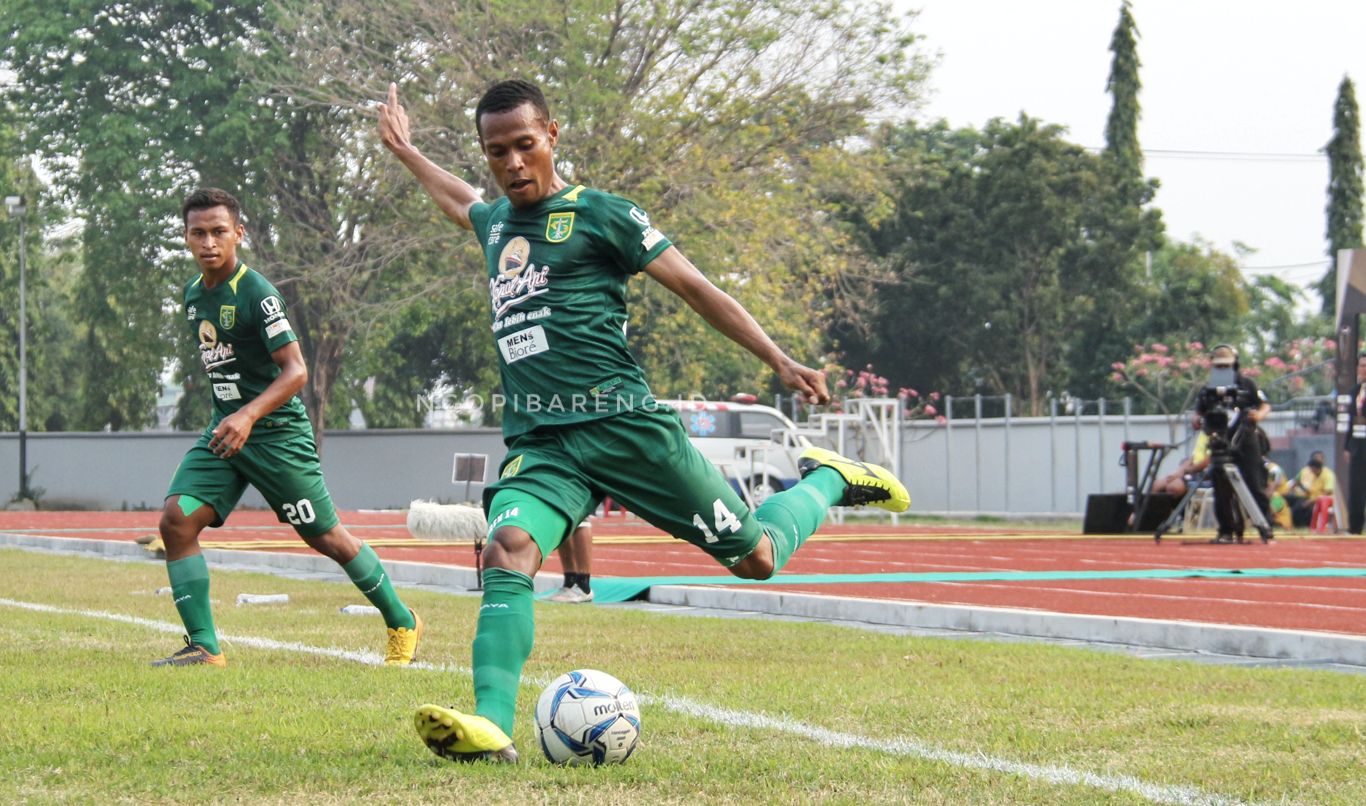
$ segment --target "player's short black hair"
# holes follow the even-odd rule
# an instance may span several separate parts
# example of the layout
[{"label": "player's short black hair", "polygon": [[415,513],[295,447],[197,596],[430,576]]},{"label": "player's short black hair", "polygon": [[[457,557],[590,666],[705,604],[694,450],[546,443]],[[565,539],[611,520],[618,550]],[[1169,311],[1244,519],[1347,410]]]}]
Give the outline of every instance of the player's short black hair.
[{"label": "player's short black hair", "polygon": [[480,99],[475,109],[476,129],[482,138],[481,118],[486,113],[496,113],[509,111],[527,103],[531,104],[547,123],[551,119],[547,102],[541,90],[533,83],[520,79],[511,79],[498,82],[490,87]]},{"label": "player's short black hair", "polygon": [[208,187],[195,190],[185,200],[182,205],[182,224],[188,224],[188,213],[194,210],[208,209],[219,206],[227,208],[235,225],[241,223],[241,205],[235,197],[226,191],[216,187]]}]

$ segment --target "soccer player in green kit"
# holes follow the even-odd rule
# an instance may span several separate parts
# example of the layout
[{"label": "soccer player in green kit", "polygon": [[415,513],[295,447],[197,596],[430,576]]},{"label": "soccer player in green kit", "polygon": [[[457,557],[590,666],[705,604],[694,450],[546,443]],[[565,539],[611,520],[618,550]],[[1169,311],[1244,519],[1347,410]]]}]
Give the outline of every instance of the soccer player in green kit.
[{"label": "soccer player in green kit", "polygon": [[505,197],[486,204],[472,186],[432,163],[411,144],[409,122],[393,85],[378,112],[382,143],[411,171],[442,211],[459,226],[473,230],[484,251],[492,309],[491,325],[500,360],[507,455],[497,481],[483,493],[490,538],[484,554],[483,595],[473,646],[475,714],[424,704],[414,717],[418,732],[431,751],[453,760],[516,761],[511,735],[521,670],[533,646],[533,577],[549,554],[606,494],[674,537],[692,542],[740,578],[769,579],[818,527],[830,506],[868,504],[899,512],[910,506],[906,488],[887,471],[819,448],[803,452],[801,482],[751,512],[719,472],[692,446],[675,413],[655,401],[626,344],[625,282],[642,271],[682,298],[714,327],[764,361],[786,385],[813,403],[829,402],[825,376],[787,356],[737,302],[707,280],[631,201],[564,181],[553,164],[558,128],[538,87],[515,79],[494,84],[475,107],[476,128],[486,161]]},{"label": "soccer player in green kit", "polygon": [[282,522],[288,522],[309,546],[340,564],[366,598],[380,610],[388,628],[385,664],[406,665],[413,660],[423,628],[421,619],[400,600],[374,551],[341,525],[324,482],[309,420],[297,394],[307,380],[307,369],[282,297],[267,279],[238,260],[237,249],[245,235],[238,200],[222,189],[205,188],[193,192],[181,206],[186,243],[202,272],[184,287],[185,320],[199,342],[200,354],[214,397],[211,423],[181,461],[170,484],[160,524],[174,602],[186,628],[185,647],[152,666],[225,665],[210,607],[208,570],[198,539],[205,527],[222,525],[250,483],[262,493]]}]

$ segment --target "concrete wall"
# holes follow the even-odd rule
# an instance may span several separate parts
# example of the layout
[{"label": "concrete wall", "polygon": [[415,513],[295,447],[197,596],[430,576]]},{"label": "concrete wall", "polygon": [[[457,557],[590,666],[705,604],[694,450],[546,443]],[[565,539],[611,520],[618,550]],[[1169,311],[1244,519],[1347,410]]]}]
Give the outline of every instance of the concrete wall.
[{"label": "concrete wall", "polygon": [[[1123,442],[1179,443],[1187,437],[1182,426],[1177,429],[1174,437],[1165,417],[1061,417],[1056,418],[956,420],[948,427],[915,420],[902,429],[902,477],[911,492],[914,512],[1079,513],[1085,510],[1086,495],[1124,491]],[[1171,472],[1190,450],[1184,444],[1172,452],[1162,472]]]},{"label": "concrete wall", "polygon": [[[1172,426],[1161,416],[1060,416],[1054,418],[955,420],[947,427],[926,421],[914,421],[902,427],[900,475],[910,489],[915,513],[1082,513],[1089,494],[1124,491],[1123,442],[1184,443],[1188,435],[1184,421]],[[415,497],[456,502],[467,499],[467,485],[451,481],[455,453],[488,454],[487,480],[491,482],[505,453],[498,429],[461,429],[457,430],[329,431],[324,442],[323,468],[334,499],[341,508],[403,508]],[[45,433],[28,435],[28,462],[34,487],[44,489],[44,507],[76,506],[102,509],[159,508],[175,467],[198,434],[153,432],[149,433]],[[18,435],[0,433],[0,506],[18,491]],[[1331,436],[1289,438],[1279,456],[1288,473],[1296,472],[1314,448],[1331,448]],[[1170,453],[1160,472],[1169,473],[1191,450],[1187,442]],[[263,507],[265,503],[253,489],[242,499],[245,505]],[[1271,421],[1267,429],[1279,441],[1285,425]],[[478,500],[483,488],[469,485],[468,499]]]},{"label": "concrete wall", "polygon": [[[449,502],[480,498],[483,486],[451,483],[455,453],[488,454],[487,477],[491,482],[505,453],[499,429],[338,431],[326,433],[323,451],[323,471],[335,502],[341,508],[401,508],[417,497]],[[160,509],[169,482],[182,456],[193,445],[199,434],[171,432],[138,433],[29,433],[26,440],[31,486],[43,490],[42,501],[45,508],[74,507],[97,509]],[[0,433],[0,506],[17,492],[19,474],[17,433]],[[265,502],[253,488],[241,500],[245,506],[265,507]]]}]

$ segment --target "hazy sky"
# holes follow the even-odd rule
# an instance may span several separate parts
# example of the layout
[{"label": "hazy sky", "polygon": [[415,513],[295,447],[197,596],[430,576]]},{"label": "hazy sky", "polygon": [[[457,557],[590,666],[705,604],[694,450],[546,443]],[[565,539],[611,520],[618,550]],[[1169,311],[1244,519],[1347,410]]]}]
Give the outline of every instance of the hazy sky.
[{"label": "hazy sky", "polygon": [[[1199,237],[1232,254],[1235,240],[1257,250],[1241,259],[1246,275],[1274,273],[1301,286],[1316,281],[1327,268],[1325,228],[1327,162],[1322,150],[1332,135],[1333,106],[1342,77],[1351,76],[1361,105],[1366,74],[1366,2],[1318,0],[1133,0],[1142,80],[1140,142],[1146,154],[1146,173],[1162,182],[1156,199],[1171,238],[1188,241]],[[1067,127],[1070,141],[1100,148],[1111,100],[1105,89],[1111,56],[1107,46],[1119,16],[1119,0],[896,0],[898,8],[922,10],[912,29],[924,36],[923,49],[940,57],[923,117],[946,118],[951,124],[979,126],[993,116],[1014,120],[1020,112]]]}]

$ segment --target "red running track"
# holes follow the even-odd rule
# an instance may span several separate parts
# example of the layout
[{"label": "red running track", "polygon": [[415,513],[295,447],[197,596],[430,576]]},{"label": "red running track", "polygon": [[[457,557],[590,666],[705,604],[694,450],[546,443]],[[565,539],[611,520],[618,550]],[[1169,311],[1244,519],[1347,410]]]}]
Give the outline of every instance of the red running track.
[{"label": "red running track", "polygon": [[[902,572],[1167,569],[1192,568],[1366,568],[1366,538],[1289,538],[1270,544],[1215,545],[1181,542],[1179,537],[1156,544],[1149,538],[1094,538],[947,527],[827,526],[794,557],[784,573],[848,574]],[[1366,635],[1366,578],[1301,578],[1105,580],[941,583],[860,583],[817,585],[767,585],[762,588],[825,595],[1032,609],[1068,613],[1208,622]],[[612,518],[595,520],[594,576],[729,575],[702,552],[632,519]],[[8,512],[0,514],[0,531],[27,530],[61,536],[124,540],[155,532],[159,512]],[[402,547],[383,543],[408,537],[401,512],[345,512],[342,519],[363,538],[381,543],[376,550],[387,559],[473,566],[473,552],[468,544]],[[268,512],[234,512],[226,528],[204,532],[205,542],[291,541],[297,539]],[[544,564],[547,572],[560,570],[554,555]],[[294,546],[269,550],[309,551],[301,542]]]}]

